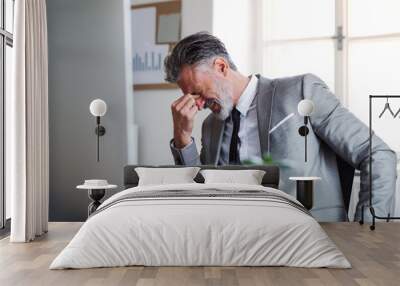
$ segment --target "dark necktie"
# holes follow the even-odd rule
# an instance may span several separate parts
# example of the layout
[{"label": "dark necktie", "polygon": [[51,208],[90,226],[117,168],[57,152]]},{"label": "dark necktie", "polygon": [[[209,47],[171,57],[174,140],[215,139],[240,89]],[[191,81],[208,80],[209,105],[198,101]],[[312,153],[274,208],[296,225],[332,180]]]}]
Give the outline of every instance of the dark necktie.
[{"label": "dark necktie", "polygon": [[240,164],[240,159],[238,147],[240,140],[238,135],[240,127],[240,112],[235,108],[233,108],[231,115],[233,124],[233,128],[230,145],[229,158],[229,164]]}]

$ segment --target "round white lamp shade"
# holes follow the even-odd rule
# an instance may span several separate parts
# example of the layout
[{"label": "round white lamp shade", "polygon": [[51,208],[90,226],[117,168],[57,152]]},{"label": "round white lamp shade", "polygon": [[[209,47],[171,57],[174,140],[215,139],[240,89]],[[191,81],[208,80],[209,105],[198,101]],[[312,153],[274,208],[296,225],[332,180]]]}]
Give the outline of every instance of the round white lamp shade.
[{"label": "round white lamp shade", "polygon": [[310,116],[314,110],[314,105],[313,101],[306,99],[302,100],[301,100],[298,105],[298,113],[302,116]]},{"label": "round white lamp shade", "polygon": [[104,116],[107,110],[107,105],[104,100],[98,99],[94,99],[90,104],[90,111],[92,115],[97,117],[98,116]]}]

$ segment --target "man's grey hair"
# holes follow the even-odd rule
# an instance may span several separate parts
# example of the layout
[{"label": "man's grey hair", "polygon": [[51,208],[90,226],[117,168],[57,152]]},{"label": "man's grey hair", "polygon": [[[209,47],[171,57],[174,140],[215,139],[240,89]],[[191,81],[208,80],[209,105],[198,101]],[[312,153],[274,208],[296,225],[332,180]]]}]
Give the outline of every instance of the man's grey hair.
[{"label": "man's grey hair", "polygon": [[231,59],[223,43],[216,37],[206,32],[199,32],[186,37],[177,43],[170,54],[165,58],[164,62],[165,80],[169,82],[174,83],[178,81],[179,75],[182,67],[186,65],[190,66],[200,64],[217,57],[222,57],[227,61],[231,69],[237,70],[237,68]]}]

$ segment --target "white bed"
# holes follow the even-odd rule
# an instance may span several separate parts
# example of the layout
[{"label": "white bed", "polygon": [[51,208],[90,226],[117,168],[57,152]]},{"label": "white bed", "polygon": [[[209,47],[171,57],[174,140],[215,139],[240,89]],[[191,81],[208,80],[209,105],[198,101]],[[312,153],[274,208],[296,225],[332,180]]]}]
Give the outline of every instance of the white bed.
[{"label": "white bed", "polygon": [[[68,245],[51,264],[50,269],[105,267],[136,265],[157,266],[276,266],[350,268],[350,263],[313,218],[298,206],[298,202],[292,197],[279,190],[261,186],[233,184],[204,184],[193,183],[158,186],[140,186],[128,189],[111,197],[102,204],[94,215],[88,219]],[[172,196],[165,196],[163,192],[176,193]],[[219,196],[216,192],[234,195]],[[201,196],[190,196],[191,193],[204,194]],[[152,196],[146,197],[150,192]],[[162,195],[154,197],[158,193]]]}]

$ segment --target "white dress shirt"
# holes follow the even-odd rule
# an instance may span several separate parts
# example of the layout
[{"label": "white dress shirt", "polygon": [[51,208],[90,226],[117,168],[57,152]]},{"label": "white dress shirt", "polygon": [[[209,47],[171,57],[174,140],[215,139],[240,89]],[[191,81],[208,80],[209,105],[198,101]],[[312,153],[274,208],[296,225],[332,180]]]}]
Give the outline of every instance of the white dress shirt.
[{"label": "white dress shirt", "polygon": [[[241,113],[240,127],[238,135],[240,140],[239,147],[239,154],[241,162],[247,159],[261,158],[261,152],[257,117],[256,100],[256,95],[258,82],[258,78],[256,76],[252,75],[249,82],[240,97],[236,109]],[[229,153],[231,137],[232,136],[233,124],[231,116],[226,120],[219,159],[219,164],[229,164]]]}]

